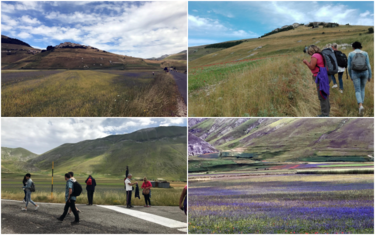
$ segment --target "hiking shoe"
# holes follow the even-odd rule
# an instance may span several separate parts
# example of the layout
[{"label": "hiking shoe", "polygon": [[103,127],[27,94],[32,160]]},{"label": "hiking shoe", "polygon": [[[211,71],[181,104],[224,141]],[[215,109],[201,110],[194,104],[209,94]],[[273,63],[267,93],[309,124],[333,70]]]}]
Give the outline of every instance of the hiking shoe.
[{"label": "hiking shoe", "polygon": [[35,208],[35,210],[38,210],[39,206],[38,204]]},{"label": "hiking shoe", "polygon": [[56,219],[62,222],[64,220],[59,217]]},{"label": "hiking shoe", "polygon": [[132,208],[135,207],[131,205],[129,208]]},{"label": "hiking shoe", "polygon": [[359,111],[359,115],[362,116],[363,116],[364,111],[364,107],[362,106],[360,106]]},{"label": "hiking shoe", "polygon": [[321,114],[321,115],[316,116],[318,117],[329,117],[329,115],[325,115]]},{"label": "hiking shoe", "polygon": [[337,88],[338,87],[337,84],[335,84],[331,87],[333,88]]},{"label": "hiking shoe", "polygon": [[151,207],[151,205],[148,205],[148,207]]},{"label": "hiking shoe", "polygon": [[21,208],[22,211],[27,211],[27,208]]},{"label": "hiking shoe", "polygon": [[79,223],[79,221],[75,221],[71,222],[71,225],[78,225]]},{"label": "hiking shoe", "polygon": [[146,205],[144,205],[144,207],[149,207]]},{"label": "hiking shoe", "polygon": [[338,92],[343,93],[343,90],[339,89],[341,90]]}]

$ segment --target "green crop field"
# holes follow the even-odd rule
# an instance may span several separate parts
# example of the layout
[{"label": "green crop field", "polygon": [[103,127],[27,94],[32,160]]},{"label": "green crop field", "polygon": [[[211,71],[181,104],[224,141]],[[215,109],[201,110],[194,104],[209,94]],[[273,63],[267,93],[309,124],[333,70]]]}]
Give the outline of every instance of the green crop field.
[{"label": "green crop field", "polygon": [[153,76],[151,70],[136,70],[132,71],[112,70],[95,71],[81,70],[44,70],[42,71],[2,71],[2,116],[115,116],[176,116],[177,112],[177,101],[178,93],[176,84],[171,75],[167,75],[161,72]]},{"label": "green crop field", "polygon": [[[126,198],[123,180],[123,178],[107,178],[103,176],[97,177],[94,174],[97,184],[94,195],[94,204],[111,205],[126,205]],[[53,198],[51,198],[51,174],[48,175],[42,174],[31,175],[36,187],[36,192],[32,194],[32,200],[39,202],[49,202],[62,203],[64,202],[65,188],[65,181],[62,174],[54,175]],[[182,182],[171,182],[171,188],[153,188],[151,200],[152,204],[156,206],[178,206],[179,198],[181,194],[182,190],[186,183]],[[24,194],[22,188],[22,183],[23,175],[19,174],[2,174],[1,187],[1,199],[23,200]],[[88,177],[85,177],[80,176],[76,178],[83,188],[82,194],[77,198],[77,203],[82,204],[87,204],[87,199],[84,180]],[[132,200],[133,205],[144,205],[144,199],[141,194],[139,199],[137,198]],[[141,185],[142,181],[138,178],[137,182]]]},{"label": "green crop field", "polygon": [[[342,26],[335,28],[325,28],[313,29],[302,26],[292,30],[274,34],[263,38],[250,40],[226,49],[213,51],[202,56],[192,53],[192,59],[189,53],[189,117],[207,117],[260,116],[281,117],[285,116],[310,117],[320,114],[320,107],[315,84],[311,77],[311,71],[302,63],[303,59],[309,60],[310,56],[303,53],[304,46],[314,44],[322,48],[331,43],[349,44],[355,41],[361,42],[364,51],[368,52],[371,64],[373,69],[374,45],[374,35],[367,33],[369,26]],[[339,89],[331,89],[330,99],[331,107],[331,116],[352,117],[358,116],[358,108],[352,81],[344,75],[343,79],[344,85],[344,94],[339,93]],[[364,104],[365,110],[364,116],[374,117],[374,88],[372,80],[365,88],[366,96]],[[348,47],[340,50],[348,55],[352,49]],[[203,53],[204,49],[198,49],[197,53]]]}]

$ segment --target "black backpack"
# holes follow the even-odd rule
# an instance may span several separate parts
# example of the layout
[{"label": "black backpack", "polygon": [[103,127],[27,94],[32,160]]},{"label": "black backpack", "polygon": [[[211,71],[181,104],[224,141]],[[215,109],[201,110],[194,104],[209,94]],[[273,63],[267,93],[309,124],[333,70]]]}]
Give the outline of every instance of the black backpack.
[{"label": "black backpack", "polygon": [[340,51],[335,51],[335,55],[337,60],[337,63],[339,67],[347,68],[348,62],[347,56],[343,53]]},{"label": "black backpack", "polygon": [[80,184],[76,181],[77,182],[73,182],[73,191],[71,195],[74,196],[79,196],[82,192],[82,188]]},{"label": "black backpack", "polygon": [[30,192],[35,192],[35,185],[33,181],[30,188]]}]

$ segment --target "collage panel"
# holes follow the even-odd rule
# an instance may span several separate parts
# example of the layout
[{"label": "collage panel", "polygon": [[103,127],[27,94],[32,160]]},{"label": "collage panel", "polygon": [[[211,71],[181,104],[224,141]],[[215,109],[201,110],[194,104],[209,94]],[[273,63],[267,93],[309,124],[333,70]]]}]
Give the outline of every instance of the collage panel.
[{"label": "collage panel", "polygon": [[188,177],[189,234],[333,234],[374,234],[374,120],[370,118],[189,118],[188,149],[189,158]]},{"label": "collage panel", "polygon": [[1,147],[1,234],[69,234],[73,233],[77,234],[187,234],[187,228],[187,122],[186,118],[2,118]]},{"label": "collage panel", "polygon": [[374,85],[372,81],[374,64],[374,1],[347,1],[343,2],[329,1],[276,1],[272,2],[248,1],[190,1],[188,10],[189,18],[188,31],[189,43],[188,53],[189,81],[188,87],[189,97],[189,117],[362,117],[374,117]]},{"label": "collage panel", "polygon": [[166,2],[162,1],[99,1],[95,2],[85,1],[64,1],[52,2],[30,1],[24,2],[2,1],[1,13],[2,17],[1,92],[1,117],[173,117],[187,117],[187,1]]}]

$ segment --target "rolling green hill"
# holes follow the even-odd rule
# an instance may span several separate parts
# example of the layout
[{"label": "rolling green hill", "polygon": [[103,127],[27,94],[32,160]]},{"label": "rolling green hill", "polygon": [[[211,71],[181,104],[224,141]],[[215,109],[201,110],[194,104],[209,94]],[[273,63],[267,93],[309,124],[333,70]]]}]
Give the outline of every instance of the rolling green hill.
[{"label": "rolling green hill", "polygon": [[1,147],[1,166],[2,172],[15,172],[23,168],[27,161],[36,158],[38,155],[27,150],[23,148],[13,148]]},{"label": "rolling green hill", "polygon": [[248,158],[252,160],[264,160],[276,162],[311,161],[321,161],[322,156],[327,161],[374,161],[369,155],[373,156],[374,146],[373,142],[374,140],[373,132],[374,128],[374,123],[373,119],[306,119],[286,118],[282,119],[244,118],[238,119],[228,118],[226,119],[208,119],[201,122],[194,126],[189,128],[189,132],[199,137],[221,151],[221,158],[234,156]]},{"label": "rolling green hill", "polygon": [[113,135],[103,138],[92,140],[87,140],[72,144],[70,143],[64,144],[28,161],[26,167],[36,167],[38,173],[50,173],[52,161],[54,161],[55,169],[55,174],[63,174],[72,170],[77,176],[82,175],[93,174],[97,176],[110,177],[116,177],[123,176],[127,165],[135,178],[147,177],[151,179],[163,178],[169,180],[177,180],[181,181],[186,180],[186,175],[187,161],[186,157],[187,139],[186,127],[158,127],[140,130],[129,134],[119,135]]}]

